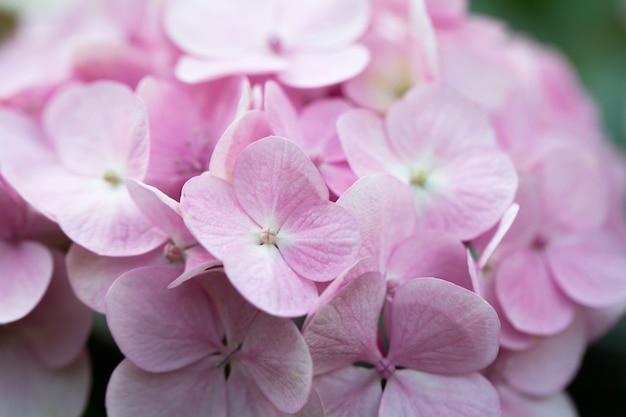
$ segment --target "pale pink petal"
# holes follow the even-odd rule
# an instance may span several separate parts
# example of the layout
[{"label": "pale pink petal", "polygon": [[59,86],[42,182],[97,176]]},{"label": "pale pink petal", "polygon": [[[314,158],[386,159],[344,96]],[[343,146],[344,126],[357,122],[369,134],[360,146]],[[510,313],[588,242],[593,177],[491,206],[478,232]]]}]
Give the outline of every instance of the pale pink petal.
[{"label": "pale pink petal", "polygon": [[218,270],[213,270],[204,276],[196,278],[194,281],[203,287],[210,298],[214,309],[221,324],[223,329],[223,334],[226,340],[228,346],[242,345],[249,332],[253,322],[260,313],[258,309],[253,306],[242,297],[229,281],[223,272]]},{"label": "pale pink petal", "polygon": [[[229,417],[286,417],[289,416],[279,410],[260,390],[256,383],[252,379],[244,366],[234,363],[228,381],[228,405]],[[319,416],[323,417],[323,413]],[[294,414],[289,414],[290,417]]]},{"label": "pale pink petal", "polygon": [[57,214],[57,220],[62,230],[76,243],[98,254],[106,256],[131,256],[145,253],[161,245],[166,239],[165,233],[155,227],[151,221],[144,215],[131,198],[124,186],[112,187],[104,181],[97,179],[81,179],[77,178],[73,181],[80,186],[80,194],[65,194],[64,202],[67,206]]},{"label": "pale pink petal", "polygon": [[441,162],[429,175],[424,187],[413,187],[419,217],[422,217],[423,226],[449,232],[462,240],[469,240],[486,231],[496,223],[513,201],[517,186],[517,174],[512,161],[503,153],[487,148],[476,147]]},{"label": "pale pink petal", "polygon": [[175,269],[153,266],[136,269],[123,275],[111,286],[106,299],[107,320],[113,335],[122,352],[135,364],[145,370],[156,372],[163,372],[178,369],[191,364],[221,349],[221,330],[211,309],[207,298],[202,289],[192,281],[173,289],[167,289],[167,285],[179,274]]},{"label": "pale pink petal", "polygon": [[498,223],[492,236],[480,255],[478,262],[478,267],[483,270],[491,257],[509,230],[516,219],[520,209],[520,204],[514,203],[507,209]]},{"label": "pale pink petal", "polygon": [[269,48],[265,41],[272,23],[272,15],[277,7],[275,1],[261,0],[234,0],[226,2],[209,2],[197,0],[174,2],[165,12],[165,29],[170,38],[181,48],[192,55],[199,56],[219,56],[236,54],[240,55],[255,49]]},{"label": "pale pink petal", "polygon": [[224,269],[234,287],[252,304],[258,308],[270,314],[283,317],[295,317],[307,314],[318,297],[318,292],[314,282],[297,275],[288,265],[280,254],[278,249],[272,245],[261,245],[257,244],[251,245],[231,246],[231,252],[237,256],[224,263]]},{"label": "pale pink petal", "polygon": [[196,245],[184,250],[185,264],[183,273],[176,278],[173,282],[169,284],[168,288],[173,288],[196,276],[201,274],[206,271],[213,270],[223,270],[221,261],[207,251],[200,245]]},{"label": "pale pink petal", "polygon": [[408,370],[398,370],[387,382],[380,406],[379,416],[410,417],[428,417],[432,416],[443,417],[501,417],[498,396],[492,385],[483,377],[476,373],[463,376],[448,376],[432,375],[407,369]]},{"label": "pale pink petal", "polygon": [[340,417],[377,417],[382,394],[380,377],[374,370],[351,366],[339,369],[339,370],[315,377],[314,386],[320,396],[327,416]]},{"label": "pale pink petal", "polygon": [[353,108],[348,102],[343,99],[335,98],[323,98],[314,101],[305,106],[300,113],[300,125],[305,133],[303,140],[303,146],[309,151],[318,151],[322,153],[325,158],[331,161],[345,160],[345,156],[337,135],[336,122],[340,115]]},{"label": "pale pink petal", "polygon": [[216,145],[211,157],[210,166],[210,174],[229,182],[232,182],[232,172],[235,160],[242,151],[250,144],[260,139],[271,135],[271,131],[267,119],[266,113],[259,110],[251,110],[246,112],[238,119],[230,125]]},{"label": "pale pink petal", "polygon": [[170,237],[177,246],[185,247],[194,244],[195,240],[187,229],[181,217],[179,203],[156,188],[131,179],[126,179],[126,186],[131,197],[135,203],[145,216],[149,218],[152,223]]},{"label": "pale pink petal", "polygon": [[214,367],[214,363],[206,361],[175,371],[156,374],[147,372],[134,366],[129,360],[123,360],[113,372],[107,388],[106,399],[107,415],[111,417],[130,417],[143,416],[162,417],[206,415],[209,409],[211,417],[232,417],[228,412],[227,397],[227,388],[223,369]]},{"label": "pale pink petal", "polygon": [[313,371],[313,366],[307,345],[295,324],[290,319],[281,319],[261,313],[256,316],[244,341],[238,359],[262,392],[279,410],[290,414],[299,411],[307,402],[312,385]]},{"label": "pale pink petal", "polygon": [[563,331],[555,335],[540,339],[528,350],[516,352],[503,352],[498,360],[501,374],[510,385],[523,393],[533,396],[546,396],[555,394],[564,389],[573,379],[580,367],[587,344],[585,327],[583,320],[574,320],[573,324]]},{"label": "pale pink petal", "polygon": [[183,187],[181,199],[181,211],[186,225],[199,242],[210,252],[220,259],[233,253],[230,247],[247,243],[251,245],[258,245],[258,237],[253,232],[260,227],[245,213],[237,202],[234,191],[231,185],[220,179],[205,175],[192,178]]},{"label": "pale pink petal", "polygon": [[28,314],[39,302],[48,288],[53,272],[53,260],[49,250],[41,244],[33,241],[7,242],[0,240],[0,268],[3,272],[0,281],[0,325],[20,319]]},{"label": "pale pink petal", "polygon": [[388,358],[394,365],[408,367],[422,371],[449,375],[462,374],[482,369],[491,363],[497,355],[500,326],[496,313],[488,303],[474,293],[446,281],[432,278],[420,278],[408,282],[400,286],[394,296],[391,309],[392,319],[392,326],[387,330],[390,342]]},{"label": "pale pink petal", "polygon": [[547,268],[546,262],[540,254],[530,249],[519,248],[500,258],[495,277],[495,290],[503,311],[511,323],[516,329],[528,333],[542,335],[549,335],[554,334],[564,329],[572,322],[574,315],[574,305],[562,292],[557,286]]},{"label": "pale pink petal", "polygon": [[45,131],[54,142],[56,150],[63,165],[74,172],[86,175],[101,177],[108,171],[114,171],[121,177],[128,177],[142,179],[147,170],[149,150],[148,131],[148,120],[145,106],[130,89],[122,84],[109,81],[99,81],[88,85],[72,85],[65,88],[50,101],[43,114]]},{"label": "pale pink petal", "polygon": [[525,396],[502,384],[495,385],[499,395],[502,408],[503,417],[578,417],[578,413],[573,402],[566,393],[562,392],[552,396],[538,398],[529,396]]},{"label": "pale pink petal", "polygon": [[263,74],[274,73],[285,69],[289,66],[286,58],[269,53],[266,54],[247,52],[241,55],[233,56],[231,55],[212,60],[210,59],[203,59],[187,56],[183,56],[178,62],[175,69],[176,77],[181,81],[188,83],[197,83],[203,81],[213,80],[231,75],[250,74]]},{"label": "pale pink petal", "polygon": [[310,88],[323,87],[344,81],[360,73],[366,66],[369,59],[369,51],[362,45],[353,45],[337,51],[325,52],[299,52],[287,55],[288,67],[278,73],[277,78],[283,83],[289,86],[299,88]]},{"label": "pale pink petal", "polygon": [[592,231],[604,222],[608,215],[610,204],[610,183],[606,169],[600,157],[589,150],[572,148],[558,149],[550,153],[534,170],[550,223],[576,231]]},{"label": "pale pink petal", "polygon": [[369,1],[359,0],[319,0],[314,2],[304,1],[293,1],[284,5],[278,21],[278,28],[284,40],[286,50],[303,49],[310,50],[337,49],[337,47],[351,43],[357,40],[365,30],[369,22],[371,13],[371,6]]},{"label": "pale pink petal", "polygon": [[355,261],[361,245],[361,239],[358,224],[352,214],[341,206],[325,201],[317,201],[301,206],[285,220],[276,238],[276,244],[284,260],[297,274],[314,281],[328,281],[335,278]]},{"label": "pale pink petal", "polygon": [[390,175],[376,174],[359,179],[337,200],[337,204],[343,206],[353,214],[358,222],[363,241],[360,255],[373,257],[378,263],[379,270],[386,272],[390,265],[389,258],[397,247],[412,234],[415,223],[415,218],[410,188]]},{"label": "pale pink petal", "polygon": [[445,160],[472,147],[494,145],[495,141],[494,133],[486,112],[451,88],[435,84],[424,84],[413,89],[401,100],[389,109],[385,124],[389,137],[389,143],[394,152],[401,157],[407,165],[422,159],[426,161],[430,156]]},{"label": "pale pink petal", "polygon": [[519,205],[519,211],[510,228],[503,238],[502,242],[503,246],[510,245],[515,245],[522,246],[531,245],[536,238],[543,232],[541,229],[545,225],[544,221],[545,215],[543,206],[537,185],[533,178],[527,175],[520,175],[519,180],[519,184],[515,198],[515,202]]},{"label": "pale pink petal", "polygon": [[280,227],[293,210],[304,203],[329,198],[329,192],[321,176],[310,160],[296,144],[285,139],[277,137],[269,137],[250,144],[238,157],[233,168],[233,185],[237,199],[247,214],[263,227]]},{"label": "pale pink petal", "polygon": [[626,301],[626,245],[608,233],[599,233],[567,236],[552,239],[546,248],[546,257],[554,278],[562,290],[575,301],[589,307],[606,307]]},{"label": "pale pink petal", "polygon": [[337,128],[340,140],[346,154],[347,159],[351,167],[359,177],[376,173],[389,173],[405,181],[410,175],[410,169],[402,163],[400,157],[390,149],[382,119],[372,111],[361,109],[356,109],[345,113],[337,120]]},{"label": "pale pink petal", "polygon": [[320,375],[349,365],[360,360],[376,363],[382,358],[377,346],[377,336],[378,322],[386,291],[383,278],[379,273],[371,272],[362,274],[351,281],[328,299],[326,304],[320,305],[315,314],[308,318],[303,333],[312,355],[315,375]]},{"label": "pale pink petal", "polygon": [[504,313],[495,292],[495,283],[493,279],[487,279],[482,288],[482,296],[494,309],[498,315],[501,324],[500,341],[501,348],[517,351],[522,350],[526,350],[532,347],[536,341],[536,337],[532,334],[521,332],[514,327]]},{"label": "pale pink petal", "polygon": [[[418,277],[436,277],[453,283],[469,290],[473,289],[472,283],[468,270],[467,258],[465,248],[461,241],[450,234],[436,231],[416,231],[412,237],[398,244],[388,260],[387,269],[387,280],[394,280],[399,284]],[[395,217],[397,224],[403,224],[406,222],[398,222],[404,217]]]},{"label": "pale pink petal", "polygon": [[[169,266],[170,264],[164,256],[163,248],[159,247],[142,255],[123,257],[107,257],[98,255],[74,243],[69,249],[66,259],[68,278],[74,292],[79,299],[93,310],[105,314],[105,297],[109,288],[117,278],[127,271],[144,266],[153,265]],[[176,269],[180,265],[172,265]]]},{"label": "pale pink petal", "polygon": [[3,342],[0,346],[0,391],[3,399],[0,403],[0,415],[7,416],[52,416],[77,417],[82,415],[87,404],[91,377],[88,356],[84,352],[69,365],[60,369],[48,369],[30,356],[28,349]]},{"label": "pale pink petal", "polygon": [[92,312],[75,297],[68,282],[63,254],[54,250],[53,255],[55,268],[50,285],[42,300],[33,311],[16,325],[24,337],[33,353],[43,365],[51,369],[60,369],[71,365],[81,354],[85,346],[92,326],[93,318]]},{"label": "pale pink petal", "polygon": [[301,127],[296,109],[282,88],[275,82],[271,80],[265,83],[264,107],[269,125],[273,134],[278,136],[287,138],[297,143],[301,143],[304,139],[306,130]]},{"label": "pale pink petal", "polygon": [[26,212],[26,206],[16,192],[12,188],[5,184],[2,177],[0,175],[0,234],[3,238],[15,236],[18,229],[24,223]]}]

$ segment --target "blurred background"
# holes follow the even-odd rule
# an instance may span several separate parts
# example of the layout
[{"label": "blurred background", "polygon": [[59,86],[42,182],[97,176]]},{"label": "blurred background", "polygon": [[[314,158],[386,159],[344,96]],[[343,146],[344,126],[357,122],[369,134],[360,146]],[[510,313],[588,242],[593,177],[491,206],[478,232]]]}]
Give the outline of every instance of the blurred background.
[{"label": "blurred background", "polygon": [[[475,12],[498,17],[507,22],[512,30],[529,36],[562,51],[572,62],[583,85],[599,106],[608,138],[616,144],[622,152],[626,152],[626,0],[470,0],[471,9]],[[590,347],[577,377],[568,389],[578,408],[581,417],[626,417],[626,319],[623,319],[610,333]]]},{"label": "blurred background", "polygon": [[[475,12],[498,17],[507,22],[513,31],[527,35],[560,50],[569,58],[576,69],[581,82],[597,103],[603,118],[607,136],[622,152],[626,152],[626,0],[471,0],[471,9]],[[622,320],[610,333],[590,347],[578,376],[569,387],[569,391],[578,407],[581,417],[626,417],[626,320]],[[104,394],[109,375],[122,357],[107,333],[105,320],[99,315],[95,321],[94,331],[89,343],[94,373],[93,391],[89,407],[84,417],[105,417],[104,404]],[[13,23],[10,14],[1,11],[3,6],[10,8],[38,2],[27,0],[0,0],[0,37],[9,32]],[[50,4],[60,0],[47,0]]]}]

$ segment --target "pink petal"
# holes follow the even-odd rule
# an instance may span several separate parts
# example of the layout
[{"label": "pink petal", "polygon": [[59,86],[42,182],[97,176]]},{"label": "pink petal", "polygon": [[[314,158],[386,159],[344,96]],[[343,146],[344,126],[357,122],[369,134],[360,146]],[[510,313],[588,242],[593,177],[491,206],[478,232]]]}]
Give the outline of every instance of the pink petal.
[{"label": "pink petal", "polygon": [[[283,317],[295,317],[307,314],[318,297],[318,292],[314,282],[297,275],[281,256],[277,248],[272,245],[247,245],[231,246],[231,257],[228,263],[224,258],[224,269],[234,287],[252,304],[258,308],[270,314]],[[232,257],[234,253],[237,257]]]},{"label": "pink petal", "polygon": [[388,331],[390,343],[388,358],[395,366],[403,366],[422,371],[449,375],[462,374],[482,369],[491,363],[497,355],[500,326],[496,313],[489,304],[472,292],[445,281],[432,278],[420,278],[408,282],[400,286],[394,296],[391,309],[392,325]]},{"label": "pink petal", "polygon": [[233,56],[229,55],[215,59],[201,59],[188,56],[184,56],[179,60],[175,69],[176,77],[181,81],[188,83],[197,83],[203,81],[215,80],[230,75],[257,74],[263,74],[274,73],[283,70],[288,67],[288,62],[282,57],[269,53],[261,53],[247,52],[239,56]]},{"label": "pink petal", "polygon": [[256,316],[242,345],[240,360],[242,365],[264,395],[280,410],[289,414],[299,411],[307,402],[312,385],[313,367],[310,355],[304,340],[298,329],[291,320],[277,318],[262,313]]},{"label": "pink petal", "polygon": [[380,378],[374,370],[350,366],[315,377],[314,386],[320,396],[327,416],[348,417],[354,416],[365,417],[378,417],[382,391]]},{"label": "pink petal", "polygon": [[546,256],[551,271],[560,288],[575,301],[589,307],[606,307],[624,302],[626,298],[626,245],[608,233],[596,233],[572,236],[565,236],[551,240],[546,249]]},{"label": "pink petal", "polygon": [[210,174],[229,182],[232,182],[232,173],[235,160],[245,147],[254,142],[260,139],[272,135],[268,123],[266,113],[258,110],[250,110],[245,113],[237,120],[231,124],[216,145],[211,158],[210,165]]},{"label": "pink petal", "polygon": [[366,66],[369,60],[369,51],[362,45],[353,45],[337,51],[325,52],[295,52],[286,56],[288,67],[278,73],[277,78],[286,85],[297,88],[313,88],[331,85],[350,79],[360,73]]},{"label": "pink petal", "polygon": [[69,281],[76,296],[85,304],[97,312],[105,314],[105,297],[109,288],[117,278],[126,272],[143,266],[154,265],[168,266],[169,264],[163,254],[163,248],[159,247],[151,251],[141,255],[125,257],[106,257],[98,255],[74,243],[69,249],[66,260]]},{"label": "pink petal", "polygon": [[29,355],[28,349],[3,342],[0,346],[0,389],[3,399],[0,403],[0,415],[7,416],[49,416],[54,415],[72,417],[78,417],[82,415],[88,400],[90,381],[90,373],[88,356],[84,353],[69,365],[60,369],[48,369]]},{"label": "pink petal", "polygon": [[298,210],[286,218],[276,238],[276,244],[285,262],[298,274],[305,278],[315,281],[327,281],[335,278],[355,261],[361,244],[361,240],[358,225],[351,213],[339,205],[325,201],[318,201],[301,206]]},{"label": "pink petal", "polygon": [[378,268],[382,271],[386,271],[389,266],[389,258],[397,247],[412,234],[415,222],[414,210],[412,206],[412,195],[408,187],[390,175],[377,174],[365,177],[358,180],[338,199],[337,204],[346,208],[354,215],[358,222],[363,242],[360,254],[364,256],[372,256],[378,263]]},{"label": "pink petal", "polygon": [[410,417],[427,417],[431,416],[444,417],[457,417],[461,415],[465,417],[497,417],[501,416],[498,396],[492,385],[483,377],[476,373],[463,376],[444,376],[428,374],[406,369],[397,371],[387,382],[380,406],[379,416]]},{"label": "pink petal", "polygon": [[540,339],[528,350],[516,352],[504,352],[499,359],[502,375],[509,384],[521,392],[531,396],[546,396],[555,394],[564,389],[573,379],[580,367],[587,344],[585,327],[583,320],[575,320],[572,325],[563,331],[555,335]]},{"label": "pink petal", "polygon": [[233,253],[231,247],[247,243],[251,245],[258,245],[258,238],[254,235],[253,231],[260,228],[242,209],[238,203],[232,186],[220,179],[205,175],[192,178],[183,186],[180,209],[186,225],[199,242],[211,253],[215,255],[219,260]]},{"label": "pink petal", "polygon": [[133,270],[120,277],[111,287],[106,297],[107,320],[113,335],[122,352],[135,364],[145,370],[153,372],[164,372],[182,368],[221,349],[221,329],[204,293],[193,281],[170,290],[166,287],[178,274],[176,270],[162,267],[151,266]]},{"label": "pink petal", "polygon": [[472,148],[447,160],[436,167],[429,175],[428,181],[424,188],[414,187],[417,209],[425,227],[433,228],[452,233],[462,240],[469,240],[486,231],[496,223],[513,201],[517,185],[517,174],[512,162],[504,153],[486,148]]},{"label": "pink petal", "polygon": [[154,187],[141,183],[129,178],[126,182],[126,186],[131,197],[135,203],[143,213],[157,227],[170,237],[171,237],[175,244],[184,247],[195,243],[195,240],[187,229],[184,223],[180,213],[179,203],[168,196],[158,189]]},{"label": "pink petal", "polygon": [[572,322],[574,314],[574,305],[561,291],[554,282],[541,255],[533,250],[519,248],[500,258],[496,273],[496,283],[495,290],[503,311],[514,327],[519,330],[528,333],[542,335],[549,335],[554,334],[564,329]]},{"label": "pink petal", "polygon": [[222,368],[215,368],[214,363],[206,361],[175,371],[155,374],[147,372],[135,366],[128,360],[124,360],[118,366],[113,373],[108,385],[106,395],[106,402],[107,414],[111,417],[129,417],[140,416],[169,417],[177,415],[187,415],[191,416],[206,414],[207,410],[211,410],[211,417],[229,417],[227,401],[227,388]]},{"label": "pink petal", "polygon": [[383,278],[378,272],[368,272],[356,277],[336,292],[331,291],[331,297],[308,318],[302,332],[313,357],[314,373],[318,375],[335,370],[361,360],[377,363],[381,359],[381,355],[377,347],[377,334],[378,322],[386,291]]},{"label": "pink petal", "polygon": [[63,254],[54,250],[53,255],[55,268],[49,288],[39,304],[30,314],[16,324],[23,334],[33,355],[46,367],[52,369],[59,369],[69,366],[76,361],[83,351],[93,323],[93,313],[75,297],[68,282]]},{"label": "pink petal", "polygon": [[489,241],[480,255],[478,262],[478,266],[480,269],[484,269],[488,262],[490,257],[491,257],[502,240],[509,230],[516,219],[520,209],[520,205],[514,202],[505,212],[502,217]]},{"label": "pink petal", "polygon": [[297,143],[301,143],[304,139],[304,129],[301,128],[298,115],[296,109],[282,88],[276,82],[269,80],[265,85],[264,106],[268,122],[271,129],[272,133],[278,136],[287,138]]},{"label": "pink petal", "polygon": [[276,6],[273,1],[265,1],[235,0],[227,2],[208,2],[196,0],[174,3],[166,10],[164,23],[166,32],[173,41],[184,50],[194,56],[213,56],[241,54],[251,50],[266,48],[266,38],[272,23],[272,14],[275,10]]},{"label": "pink petal", "polygon": [[53,272],[53,259],[48,249],[41,244],[33,241],[26,241],[11,243],[0,240],[0,268],[3,272],[3,277],[0,281],[0,325],[20,319],[28,314],[39,302],[48,288]]},{"label": "pink petal", "polygon": [[[416,231],[412,237],[397,245],[388,261],[387,270],[387,280],[393,279],[399,284],[418,277],[436,277],[453,283],[469,290],[473,289],[468,270],[467,258],[465,248],[461,241],[449,234],[435,231]],[[395,217],[396,222],[401,224],[404,222],[397,222],[403,217]]]},{"label": "pink petal", "polygon": [[223,263],[216,258],[200,245],[196,245],[184,250],[185,266],[183,273],[176,278],[173,282],[169,284],[168,288],[173,288],[185,282],[186,281],[199,275],[206,271],[216,269],[214,270],[221,269]]},{"label": "pink petal", "polygon": [[486,113],[474,103],[466,99],[453,89],[436,84],[424,84],[413,89],[401,100],[389,109],[385,124],[393,151],[402,158],[405,164],[411,164],[430,155],[444,160],[457,155],[472,147],[490,146],[495,144],[494,133]]},{"label": "pink petal", "polygon": [[347,159],[351,167],[358,176],[363,176],[376,173],[389,173],[403,180],[410,177],[410,169],[402,163],[400,158],[390,149],[382,119],[374,112],[363,109],[356,109],[345,113],[337,120],[337,128],[340,140],[346,154]]},{"label": "pink petal", "polygon": [[235,163],[233,171],[233,185],[237,199],[245,211],[262,227],[280,227],[293,210],[306,202],[323,199],[327,200],[329,196],[328,190],[318,171],[309,159],[298,146],[288,140],[277,137],[270,137],[252,143],[240,154]]},{"label": "pink petal", "polygon": [[56,216],[62,230],[76,243],[98,254],[106,256],[131,256],[145,253],[163,244],[166,238],[165,233],[154,226],[150,220],[139,209],[123,186],[112,188],[101,179],[85,180],[75,178],[77,189],[80,185],[80,194],[75,195],[65,194],[65,209]]},{"label": "pink petal", "polygon": [[610,182],[606,171],[599,156],[585,149],[576,149],[572,148],[554,150],[546,157],[541,162],[534,170],[549,219],[558,225],[576,231],[591,231],[597,228],[607,217],[610,204]]},{"label": "pink petal", "polygon": [[65,88],[50,101],[44,112],[44,128],[54,143],[62,164],[68,169],[80,174],[101,177],[109,170],[117,171],[123,177],[142,179],[147,170],[149,150],[147,113],[144,105],[129,88],[122,84],[108,81],[100,81],[87,85],[74,85]]},{"label": "pink petal", "polygon": [[371,7],[369,2],[361,0],[321,0],[313,2],[291,2],[283,6],[281,19],[279,21],[279,29],[284,38],[286,49],[313,50],[336,49],[341,46],[354,42],[363,34],[369,22],[371,13]]},{"label": "pink petal", "polygon": [[496,386],[501,401],[503,416],[509,417],[578,417],[578,413],[573,402],[566,393],[562,392],[552,396],[537,398],[528,396],[524,396],[512,389],[504,385],[500,384]]}]

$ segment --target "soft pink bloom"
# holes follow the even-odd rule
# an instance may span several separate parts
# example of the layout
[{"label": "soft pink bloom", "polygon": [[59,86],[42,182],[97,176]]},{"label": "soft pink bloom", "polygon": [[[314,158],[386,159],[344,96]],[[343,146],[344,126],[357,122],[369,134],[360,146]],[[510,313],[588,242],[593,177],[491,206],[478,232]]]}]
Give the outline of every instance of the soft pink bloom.
[{"label": "soft pink bloom", "polygon": [[235,0],[227,2],[205,2],[197,0],[188,0],[172,3],[165,15],[165,26],[169,37],[186,53],[177,64],[176,73],[182,81],[195,82],[236,74],[275,74],[282,83],[296,87],[310,88],[334,84],[345,80],[359,73],[367,63],[369,56],[366,48],[356,43],[367,27],[370,17],[370,2],[366,0],[328,0],[312,2],[304,0],[295,0],[286,3],[274,0]]},{"label": "soft pink bloom", "polygon": [[438,85],[424,85],[414,89],[390,108],[384,119],[369,110],[360,109],[351,111],[341,116],[338,122],[338,130],[340,139],[351,167],[358,176],[382,172],[394,175],[413,190],[416,215],[423,228],[449,232],[462,240],[470,239],[484,232],[496,223],[512,202],[517,185],[517,175],[509,158],[495,147],[494,134],[486,114],[476,106],[448,88]]},{"label": "soft pink bloom", "polygon": [[81,416],[87,403],[90,383],[90,373],[88,357],[84,349],[92,322],[92,317],[88,309],[74,297],[66,279],[63,257],[60,253],[54,252],[54,260],[55,270],[46,293],[35,309],[22,319],[0,327],[0,392],[2,396],[0,403],[0,416],[46,416],[55,415],[71,417]]},{"label": "soft pink bloom", "polygon": [[293,143],[279,137],[269,137],[251,144],[242,151],[235,162],[232,175],[232,184],[208,175],[193,178],[184,185],[181,201],[181,210],[186,224],[199,242],[210,252],[223,262],[226,273],[233,284],[246,299],[259,308],[274,315],[295,316],[306,314],[317,298],[318,294],[315,282],[331,281],[355,260],[360,244],[360,236],[356,222],[347,210],[328,201],[329,193],[321,176],[308,157]]},{"label": "soft pink bloom", "polygon": [[113,335],[127,359],[114,371],[107,392],[107,409],[111,417],[138,416],[204,415],[247,417],[260,416],[276,417],[296,413],[305,406],[311,393],[312,367],[310,355],[301,334],[291,320],[269,316],[247,303],[228,282],[222,272],[211,272],[170,290],[165,287],[177,276],[173,269],[158,267],[146,267],[129,272],[116,281],[107,295],[107,318]]},{"label": "soft pink bloom", "polygon": [[[500,416],[496,391],[477,371],[491,363],[497,353],[499,324],[495,312],[479,296],[448,282],[431,278],[417,279],[406,282],[399,286],[393,296],[393,301],[385,306],[384,330],[379,335],[379,319],[386,296],[385,279],[377,272],[369,272],[361,266],[357,266],[330,285],[304,324],[303,333],[312,355],[315,377],[314,384],[329,415],[390,416],[457,416],[459,408],[468,416]],[[374,367],[357,367],[354,363],[366,363]],[[385,382],[381,391],[381,380]]]},{"label": "soft pink bloom", "polygon": [[160,245],[165,239],[164,234],[153,226],[132,200],[123,182],[127,178],[142,180],[147,170],[149,153],[149,142],[146,110],[142,102],[126,86],[114,82],[103,81],[92,84],[68,86],[58,93],[45,108],[41,126],[19,114],[7,111],[0,111],[0,139],[2,143],[0,157],[4,176],[28,202],[58,224],[73,241],[98,254],[112,256],[126,256],[144,253]]}]

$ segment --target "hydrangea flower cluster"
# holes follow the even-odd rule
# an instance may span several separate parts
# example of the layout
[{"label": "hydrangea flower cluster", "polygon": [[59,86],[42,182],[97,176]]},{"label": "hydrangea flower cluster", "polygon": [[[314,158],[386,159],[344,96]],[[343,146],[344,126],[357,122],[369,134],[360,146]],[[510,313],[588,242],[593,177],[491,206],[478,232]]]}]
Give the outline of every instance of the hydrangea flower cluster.
[{"label": "hydrangea flower cluster", "polygon": [[103,314],[124,357],[107,384],[106,405],[109,417],[161,416],[270,417],[431,417],[572,417],[578,414],[564,390],[575,375],[587,345],[611,327],[626,308],[626,223],[623,213],[626,185],[625,160],[605,143],[593,104],[583,93],[567,63],[555,52],[509,33],[500,22],[469,14],[465,0],[135,0],[72,0],[53,12],[24,14],[15,34],[0,47],[0,262],[0,416],[79,416],[84,409],[90,375],[85,348],[93,311]]}]

